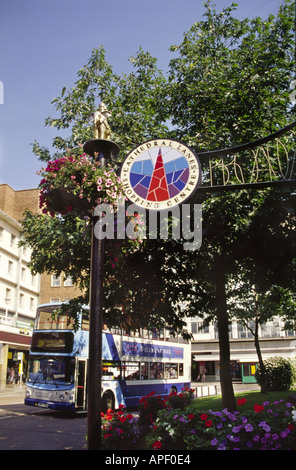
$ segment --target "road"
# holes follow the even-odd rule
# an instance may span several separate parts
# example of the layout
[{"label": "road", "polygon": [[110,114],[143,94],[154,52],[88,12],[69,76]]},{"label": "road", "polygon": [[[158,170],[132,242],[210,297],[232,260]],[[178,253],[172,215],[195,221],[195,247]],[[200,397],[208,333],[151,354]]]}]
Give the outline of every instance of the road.
[{"label": "road", "polygon": [[85,415],[70,416],[64,413],[50,410],[26,406],[23,404],[24,398],[24,393],[12,392],[10,395],[0,394],[0,450],[86,450],[87,417]]}]

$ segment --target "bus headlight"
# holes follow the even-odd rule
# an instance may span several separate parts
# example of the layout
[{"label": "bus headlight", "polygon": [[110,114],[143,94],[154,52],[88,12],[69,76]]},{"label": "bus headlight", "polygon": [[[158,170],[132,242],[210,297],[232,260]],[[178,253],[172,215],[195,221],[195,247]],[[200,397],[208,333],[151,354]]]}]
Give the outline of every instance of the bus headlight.
[{"label": "bus headlight", "polygon": [[31,391],[27,389],[26,388],[25,397],[28,398],[31,396]]},{"label": "bus headlight", "polygon": [[63,392],[65,393],[61,393],[59,399],[60,397],[60,401],[68,401],[74,398],[68,394],[70,393],[67,391]]}]

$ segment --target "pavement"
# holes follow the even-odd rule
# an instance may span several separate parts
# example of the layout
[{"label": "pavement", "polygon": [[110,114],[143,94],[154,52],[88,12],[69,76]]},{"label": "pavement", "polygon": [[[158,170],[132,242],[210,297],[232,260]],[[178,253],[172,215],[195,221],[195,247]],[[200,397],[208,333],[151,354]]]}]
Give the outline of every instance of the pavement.
[{"label": "pavement", "polygon": [[5,389],[1,389],[0,392],[0,405],[11,404],[17,404],[24,403],[26,387],[23,383],[21,389],[19,384],[15,385],[7,385]]},{"label": "pavement", "polygon": [[[205,389],[211,387],[211,389],[216,386],[216,393],[217,395],[221,395],[221,389],[220,382],[218,381],[214,381],[210,382],[204,381],[206,382],[191,382],[191,388],[195,389],[201,387],[203,388],[203,396],[207,396],[207,390]],[[233,382],[233,385],[234,393],[238,393],[248,391],[260,391],[260,386],[256,383],[245,384],[241,382]],[[213,393],[208,393],[208,394],[212,394]],[[209,391],[212,392],[212,390]]]}]

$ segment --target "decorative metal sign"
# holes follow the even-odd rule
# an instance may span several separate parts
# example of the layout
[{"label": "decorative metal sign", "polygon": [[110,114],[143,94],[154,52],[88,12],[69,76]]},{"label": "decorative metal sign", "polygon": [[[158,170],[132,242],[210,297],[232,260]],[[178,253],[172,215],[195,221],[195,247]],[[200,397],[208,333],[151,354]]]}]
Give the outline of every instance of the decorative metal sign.
[{"label": "decorative metal sign", "polygon": [[235,147],[206,152],[198,153],[198,157],[202,165],[203,183],[201,189],[215,191],[220,189],[224,190],[247,187],[268,186],[279,183],[284,184],[290,184],[296,181],[296,153],[295,143],[296,131],[295,133],[296,122],[294,122],[275,133],[261,139]]},{"label": "decorative metal sign", "polygon": [[154,139],[141,144],[133,150],[126,158],[122,166],[121,173],[121,180],[123,184],[125,193],[129,200],[133,203],[146,209],[158,211],[176,206],[184,202],[193,194],[200,183],[201,177],[201,169],[199,160],[193,151],[187,146],[177,141],[169,139]]}]

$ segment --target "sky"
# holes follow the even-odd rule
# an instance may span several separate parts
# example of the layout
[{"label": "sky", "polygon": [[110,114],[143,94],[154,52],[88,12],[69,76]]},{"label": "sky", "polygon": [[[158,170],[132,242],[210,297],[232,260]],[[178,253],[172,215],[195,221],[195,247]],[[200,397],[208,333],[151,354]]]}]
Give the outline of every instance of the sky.
[{"label": "sky", "polygon": [[[112,66],[115,73],[129,73],[130,67],[129,58],[137,53],[140,47],[158,59],[158,67],[165,71],[173,56],[169,49],[171,45],[182,43],[184,33],[197,21],[201,21],[205,11],[204,0],[26,0],[0,0],[0,184],[8,184],[15,190],[37,188],[41,177],[36,174],[43,165],[33,153],[31,144],[36,140],[41,146],[51,148],[51,144],[58,131],[45,125],[45,118],[59,116],[51,100],[59,96],[64,86],[69,89],[75,85],[78,70],[86,65],[93,49],[103,45],[106,52],[106,60]],[[259,16],[265,18],[270,14],[276,14],[283,0],[235,0],[238,5],[235,16],[239,18]],[[214,0],[218,11],[232,4],[232,0]]]}]

